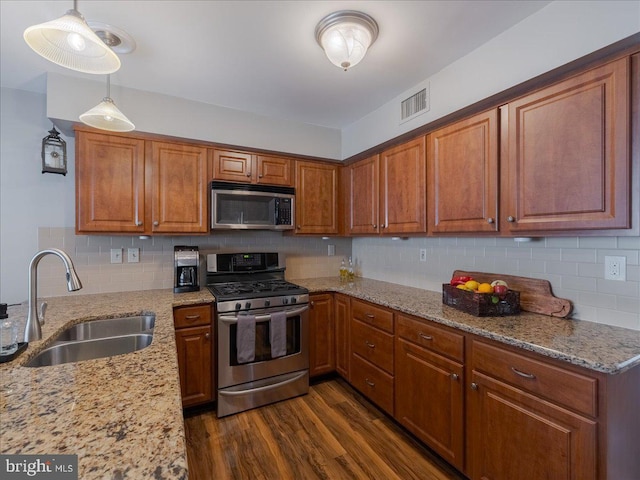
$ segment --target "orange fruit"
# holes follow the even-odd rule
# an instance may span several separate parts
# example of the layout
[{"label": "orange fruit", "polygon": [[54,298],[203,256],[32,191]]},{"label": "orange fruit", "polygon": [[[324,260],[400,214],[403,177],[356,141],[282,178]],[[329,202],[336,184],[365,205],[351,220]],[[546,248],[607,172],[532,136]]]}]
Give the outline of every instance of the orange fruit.
[{"label": "orange fruit", "polygon": [[469,280],[471,281],[468,281],[464,284],[466,288],[472,291],[478,290],[479,284],[478,282],[474,280]]},{"label": "orange fruit", "polygon": [[493,293],[494,289],[489,283],[483,283],[478,285],[477,291],[480,293]]}]

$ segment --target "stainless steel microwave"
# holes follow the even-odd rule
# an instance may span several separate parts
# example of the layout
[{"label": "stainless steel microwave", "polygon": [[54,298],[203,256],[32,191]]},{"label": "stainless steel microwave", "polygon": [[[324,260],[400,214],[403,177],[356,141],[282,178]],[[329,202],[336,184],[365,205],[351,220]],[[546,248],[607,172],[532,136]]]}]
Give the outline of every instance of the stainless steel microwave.
[{"label": "stainless steel microwave", "polygon": [[295,214],[295,189],[290,187],[244,184],[215,181],[211,183],[211,229],[251,229],[274,230],[288,230],[294,228]]}]

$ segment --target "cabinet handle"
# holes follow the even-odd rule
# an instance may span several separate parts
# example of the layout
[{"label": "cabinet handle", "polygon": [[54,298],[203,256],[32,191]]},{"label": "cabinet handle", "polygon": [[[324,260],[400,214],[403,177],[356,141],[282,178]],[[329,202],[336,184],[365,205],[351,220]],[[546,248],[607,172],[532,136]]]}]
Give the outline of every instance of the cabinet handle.
[{"label": "cabinet handle", "polygon": [[458,381],[457,380],[459,379],[459,375],[454,373],[452,373],[451,376],[452,380]]},{"label": "cabinet handle", "polygon": [[310,307],[314,307],[315,306],[315,302],[313,301],[310,302]]},{"label": "cabinet handle", "polygon": [[375,348],[375,344],[373,344],[369,342],[366,340],[365,340],[364,344],[370,348]]},{"label": "cabinet handle", "polygon": [[198,315],[186,315],[185,318],[187,320],[194,320],[200,318],[200,317],[199,313]]},{"label": "cabinet handle", "polygon": [[375,383],[370,381],[368,378],[365,378],[365,383],[371,387],[375,387]]},{"label": "cabinet handle", "polygon": [[375,317],[375,315],[373,314],[368,313],[366,314],[365,315],[365,316],[371,319],[374,319]]},{"label": "cabinet handle", "polygon": [[523,372],[519,370],[514,367],[511,367],[511,370],[516,374],[522,377],[529,379],[534,379],[537,377],[533,374]]},{"label": "cabinet handle", "polygon": [[492,224],[494,223],[494,219],[492,217],[488,217],[490,218],[487,218],[487,222],[488,224]]},{"label": "cabinet handle", "polygon": [[158,221],[154,221],[153,224],[153,226],[157,226],[155,227],[159,226],[159,222]]},{"label": "cabinet handle", "polygon": [[433,337],[425,334],[421,332],[419,332],[419,336],[423,339],[429,341],[433,340]]},{"label": "cabinet handle", "polygon": [[515,222],[515,218],[512,216],[508,216],[507,219],[508,222],[511,223]]},{"label": "cabinet handle", "polygon": [[372,226],[374,230],[375,229],[377,228],[377,224],[373,224]]},{"label": "cabinet handle", "polygon": [[250,171],[246,173],[246,176],[249,177],[251,176],[251,172]]},{"label": "cabinet handle", "polygon": [[259,174],[258,177],[259,178],[263,178],[263,174]]},{"label": "cabinet handle", "polygon": [[299,224],[295,227],[298,229],[301,229],[301,226]]},{"label": "cabinet handle", "polygon": [[209,339],[210,337],[210,333],[206,333],[205,335],[205,339]]},{"label": "cabinet handle", "polygon": [[136,221],[135,224],[137,226],[141,226],[144,224],[140,221]]},{"label": "cabinet handle", "polygon": [[383,229],[387,227],[386,226],[385,224],[381,224],[380,227],[381,228]]},{"label": "cabinet handle", "polygon": [[478,384],[474,382],[472,382],[471,385],[470,384],[472,390],[478,390]]}]

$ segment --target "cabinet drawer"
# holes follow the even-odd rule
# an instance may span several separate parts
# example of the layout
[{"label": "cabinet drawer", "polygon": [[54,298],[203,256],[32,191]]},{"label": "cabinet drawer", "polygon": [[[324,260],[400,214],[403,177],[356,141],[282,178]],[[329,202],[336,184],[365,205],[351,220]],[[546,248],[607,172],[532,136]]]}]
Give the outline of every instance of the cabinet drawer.
[{"label": "cabinet drawer", "polygon": [[207,304],[201,305],[178,307],[174,308],[174,322],[175,328],[192,327],[194,326],[207,325],[211,324],[211,306]]},{"label": "cabinet drawer", "polygon": [[351,306],[352,310],[352,317],[361,321],[375,326],[390,333],[394,332],[393,323],[393,312],[390,311],[382,307],[378,307],[363,301],[357,300],[352,300]]},{"label": "cabinet drawer", "polygon": [[375,365],[393,374],[393,365],[394,361],[393,354],[393,336],[367,324],[361,322],[352,318],[351,327],[351,350]]},{"label": "cabinet drawer", "polygon": [[394,409],[394,378],[387,373],[368,362],[358,355],[353,352],[351,360],[351,384],[360,391],[368,398],[388,413],[393,415]]},{"label": "cabinet drawer", "polygon": [[480,371],[530,392],[572,409],[593,417],[597,416],[597,379],[585,376],[512,352],[474,340],[472,351],[472,368],[476,371]]},{"label": "cabinet drawer", "polygon": [[397,317],[397,333],[399,337],[455,360],[463,363],[464,351],[464,336],[447,330],[425,320],[416,319],[405,315],[399,314]]}]

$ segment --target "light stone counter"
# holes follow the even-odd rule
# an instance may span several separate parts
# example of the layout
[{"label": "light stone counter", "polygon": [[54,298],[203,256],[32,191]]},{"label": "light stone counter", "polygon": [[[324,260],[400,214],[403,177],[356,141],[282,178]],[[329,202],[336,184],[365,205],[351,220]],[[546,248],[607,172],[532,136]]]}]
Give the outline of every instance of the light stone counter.
[{"label": "light stone counter", "polygon": [[[77,454],[80,479],[145,479],[183,479],[187,477],[187,459],[172,310],[172,306],[213,302],[213,297],[204,289],[199,292],[175,294],[170,290],[158,290],[49,298],[42,340],[31,342],[27,350],[14,361],[0,365],[0,451],[4,454]],[[69,325],[90,319],[105,316],[117,317],[143,313],[156,313],[153,343],[138,352],[113,357],[32,369],[22,365],[50,343],[52,338]],[[26,320],[26,305],[9,308]]]},{"label": "light stone counter", "polygon": [[640,331],[632,330],[585,321],[558,318],[526,312],[515,316],[495,317],[476,317],[442,304],[441,293],[374,280],[358,278],[351,284],[341,283],[338,277],[310,279],[295,279],[291,281],[307,288],[312,292],[339,292],[471,333],[558,359],[593,370],[610,374],[620,373],[627,369],[640,364]]}]

